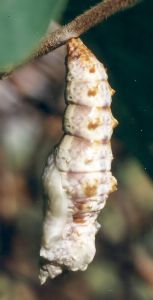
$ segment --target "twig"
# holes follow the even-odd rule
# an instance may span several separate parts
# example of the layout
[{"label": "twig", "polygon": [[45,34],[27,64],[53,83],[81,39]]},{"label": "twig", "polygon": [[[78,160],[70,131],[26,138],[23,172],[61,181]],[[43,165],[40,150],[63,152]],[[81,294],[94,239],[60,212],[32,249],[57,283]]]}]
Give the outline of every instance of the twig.
[{"label": "twig", "polygon": [[143,0],[104,0],[76,18],[72,21],[66,25],[50,34],[47,38],[43,40],[38,50],[34,55],[33,57],[36,58],[48,53],[62,45],[66,43],[70,38],[77,37],[84,33],[94,26],[108,18],[110,16],[120,11],[135,5],[142,1]]},{"label": "twig", "polygon": [[[42,41],[35,53],[29,58],[28,58],[26,62],[27,62],[33,59],[40,57],[65,44],[70,38],[77,37],[84,33],[94,26],[108,18],[110,16],[120,11],[135,5],[142,1],[143,0],[104,0],[76,18],[72,21],[66,25],[56,30],[45,37]],[[12,72],[17,67],[15,67],[8,73],[0,73],[0,78],[4,78]],[[25,61],[21,63],[25,65]]]}]

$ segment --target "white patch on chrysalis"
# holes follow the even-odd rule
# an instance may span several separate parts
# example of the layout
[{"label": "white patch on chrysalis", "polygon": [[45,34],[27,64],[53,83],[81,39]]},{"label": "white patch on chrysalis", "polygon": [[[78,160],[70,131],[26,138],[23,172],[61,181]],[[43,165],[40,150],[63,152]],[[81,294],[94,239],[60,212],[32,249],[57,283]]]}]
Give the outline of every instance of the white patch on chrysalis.
[{"label": "white patch on chrysalis", "polygon": [[[48,276],[54,278],[62,272],[62,266],[67,265],[70,269],[74,271],[81,270],[85,270],[90,262],[92,261],[95,254],[95,235],[99,227],[98,222],[89,224],[89,226],[85,226],[73,225],[71,217],[72,213],[68,206],[69,202],[63,189],[62,176],[55,165],[53,155],[50,158],[49,164],[45,171],[44,178],[44,184],[46,187],[48,195],[48,206],[46,216],[44,223],[43,234],[43,244],[40,251],[40,256],[46,259],[46,264],[42,268],[40,272],[40,280],[42,285],[45,282]],[[88,235],[90,238],[87,244],[86,242],[86,238]],[[50,265],[47,261],[51,261]]]},{"label": "white patch on chrysalis", "polygon": [[67,218],[68,201],[63,189],[61,180],[61,176],[59,171],[55,165],[53,158],[53,154],[50,158],[49,165],[46,169],[45,171],[44,178],[44,185],[46,186],[48,198],[48,208],[44,224],[43,247],[40,252],[41,257],[42,256],[45,250],[43,249],[47,249],[50,248],[53,243],[60,238],[63,230],[63,228],[66,222]]}]

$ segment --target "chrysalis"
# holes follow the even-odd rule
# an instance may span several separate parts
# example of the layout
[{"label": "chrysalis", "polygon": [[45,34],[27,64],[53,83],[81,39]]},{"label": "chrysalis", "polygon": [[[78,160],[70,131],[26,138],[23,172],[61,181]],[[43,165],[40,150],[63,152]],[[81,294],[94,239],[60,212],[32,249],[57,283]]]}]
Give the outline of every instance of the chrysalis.
[{"label": "chrysalis", "polygon": [[44,263],[41,268],[40,273],[40,279],[42,284],[49,277],[53,278],[66,269],[74,271],[81,270],[85,270],[94,257],[95,253],[95,235],[100,226],[96,220],[100,211],[104,206],[110,192],[116,190],[116,180],[111,173],[111,162],[113,157],[111,149],[110,140],[112,134],[113,128],[117,125],[117,121],[113,118],[110,107],[111,103],[111,98],[113,91],[108,84],[106,71],[104,67],[84,44],[80,39],[71,39],[67,45],[67,68],[66,101],[67,107],[65,113],[63,122],[64,134],[61,140],[52,152],[44,173],[44,186],[48,196],[48,205],[44,222],[42,246],[40,252],[40,256],[44,259]]}]

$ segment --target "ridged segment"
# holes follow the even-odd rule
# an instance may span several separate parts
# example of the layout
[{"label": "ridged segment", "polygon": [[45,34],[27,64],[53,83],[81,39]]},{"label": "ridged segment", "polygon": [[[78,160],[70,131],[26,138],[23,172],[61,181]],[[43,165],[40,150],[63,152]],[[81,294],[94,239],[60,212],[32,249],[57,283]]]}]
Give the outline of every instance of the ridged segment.
[{"label": "ridged segment", "polygon": [[56,150],[56,156],[55,160],[57,166],[60,171],[75,172],[83,172],[106,171],[110,171],[111,167],[111,162],[113,157],[110,145],[110,142],[104,143],[104,144],[99,141],[91,141],[69,135],[65,135]]},{"label": "ridged segment", "polygon": [[[66,101],[67,103],[71,103],[83,105],[91,107],[107,107],[111,105],[111,96],[112,96],[114,92],[110,87],[107,81],[96,80],[96,81],[91,78],[91,80],[84,78],[84,80],[77,78],[77,80],[67,81],[66,96]],[[79,85],[76,85],[76,81],[78,82],[79,80]]]},{"label": "ridged segment", "polygon": [[85,198],[101,196],[105,194],[109,195],[108,194],[115,189],[116,185],[116,179],[112,176],[111,172],[104,172],[106,173],[100,172],[87,172],[83,173],[79,172],[74,173],[70,172],[61,172],[62,184],[64,190],[68,197],[73,200],[81,198]]},{"label": "ridged segment", "polygon": [[[41,256],[49,262],[44,263],[41,269],[40,278],[42,283],[49,277],[53,278],[59,274],[66,268],[74,271],[79,270],[85,270],[95,255],[95,235],[99,227],[99,225],[96,220],[100,211],[104,206],[109,194],[116,189],[116,179],[112,176],[111,171],[112,154],[110,141],[113,129],[117,124],[117,122],[112,115],[110,107],[112,94],[114,93],[107,81],[107,73],[102,63],[100,63],[87,47],[82,43],[80,39],[72,39],[68,42],[67,71],[66,100],[67,107],[64,115],[63,128],[65,133],[59,144],[53,152],[50,159],[44,175],[44,182],[48,195],[48,212],[46,216],[44,228],[44,239],[41,251]],[[61,208],[60,200],[62,204],[62,210]]]}]

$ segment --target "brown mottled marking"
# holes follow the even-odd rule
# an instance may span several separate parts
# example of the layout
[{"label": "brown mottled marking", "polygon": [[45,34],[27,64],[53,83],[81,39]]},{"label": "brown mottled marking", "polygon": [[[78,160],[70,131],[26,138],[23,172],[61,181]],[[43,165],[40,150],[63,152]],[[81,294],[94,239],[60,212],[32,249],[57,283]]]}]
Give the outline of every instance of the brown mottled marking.
[{"label": "brown mottled marking", "polygon": [[115,90],[110,87],[111,91],[111,96],[112,96],[117,92]]},{"label": "brown mottled marking", "polygon": [[83,214],[77,213],[73,215],[73,221],[76,223],[85,223],[84,216]]},{"label": "brown mottled marking", "polygon": [[91,208],[89,204],[85,203],[76,203],[76,205],[75,205],[77,209],[81,211],[90,210]]},{"label": "brown mottled marking", "polygon": [[67,46],[68,52],[68,57],[72,59],[79,59],[84,62],[90,62],[91,58],[92,55],[93,57],[93,55],[89,49],[83,45],[81,41],[76,38],[72,38],[68,43],[68,48]]},{"label": "brown mottled marking", "polygon": [[93,161],[90,159],[86,159],[85,162],[85,164],[87,164]]},{"label": "brown mottled marking", "polygon": [[117,189],[117,183],[116,179],[112,176],[111,181],[111,186],[110,193],[116,191]]},{"label": "brown mottled marking", "polygon": [[114,128],[118,125],[118,121],[114,118],[112,120],[112,127]]},{"label": "brown mottled marking", "polygon": [[93,130],[97,128],[98,126],[102,125],[102,124],[99,118],[97,118],[97,119],[89,122],[88,125],[88,129]]},{"label": "brown mottled marking", "polygon": [[94,66],[90,68],[89,71],[91,73],[95,73],[95,66]]},{"label": "brown mottled marking", "polygon": [[94,89],[90,89],[89,88],[88,93],[89,98],[91,96],[95,96],[97,93],[97,88],[92,88]]},{"label": "brown mottled marking", "polygon": [[87,184],[84,189],[84,192],[87,197],[91,197],[96,195],[97,191],[97,183],[96,183],[92,185],[89,185]]}]

